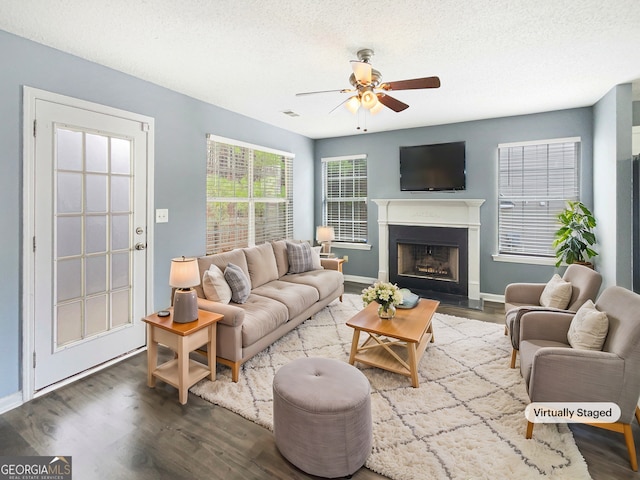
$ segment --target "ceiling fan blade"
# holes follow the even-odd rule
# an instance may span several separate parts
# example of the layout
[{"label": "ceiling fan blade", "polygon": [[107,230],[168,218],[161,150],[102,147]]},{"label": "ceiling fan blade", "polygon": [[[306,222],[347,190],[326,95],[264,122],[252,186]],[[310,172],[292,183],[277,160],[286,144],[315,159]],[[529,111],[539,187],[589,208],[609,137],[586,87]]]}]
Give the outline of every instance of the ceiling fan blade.
[{"label": "ceiling fan blade", "polygon": [[435,88],[439,88],[441,84],[440,79],[436,76],[432,76],[434,77],[429,77],[383,83],[379,88],[386,90],[403,90],[416,89]]},{"label": "ceiling fan blade", "polygon": [[328,93],[336,92],[343,93],[351,92],[354,90],[348,89],[336,89],[332,90],[315,91],[307,92],[297,93],[294,95],[299,96],[311,95],[315,94]]},{"label": "ceiling fan blade", "polygon": [[371,85],[371,74],[372,68],[370,64],[365,62],[355,61],[351,61],[352,68],[356,79],[360,84],[365,85]]},{"label": "ceiling fan blade", "polygon": [[377,95],[379,102],[396,112],[401,112],[410,106],[390,96],[383,93],[378,93]]}]

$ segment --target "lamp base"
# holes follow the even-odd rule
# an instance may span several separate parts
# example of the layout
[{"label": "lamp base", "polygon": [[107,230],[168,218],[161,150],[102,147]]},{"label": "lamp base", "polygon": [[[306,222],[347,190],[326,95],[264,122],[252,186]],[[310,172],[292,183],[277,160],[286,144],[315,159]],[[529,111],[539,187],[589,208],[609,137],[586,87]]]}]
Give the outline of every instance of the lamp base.
[{"label": "lamp base", "polygon": [[174,306],[173,315],[173,322],[178,323],[188,323],[198,319],[198,314],[197,295],[194,289],[183,290],[177,289],[174,295],[173,308]]}]

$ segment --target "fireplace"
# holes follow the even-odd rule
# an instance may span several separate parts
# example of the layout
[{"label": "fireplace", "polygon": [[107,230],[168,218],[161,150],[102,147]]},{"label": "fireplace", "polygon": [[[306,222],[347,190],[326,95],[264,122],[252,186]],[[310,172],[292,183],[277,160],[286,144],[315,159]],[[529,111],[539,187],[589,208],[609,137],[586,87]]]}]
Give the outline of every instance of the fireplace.
[{"label": "fireplace", "polygon": [[401,287],[405,287],[418,292],[423,291],[431,291],[464,296],[468,296],[468,236],[467,229],[458,228],[389,225],[389,280]]},{"label": "fireplace", "polygon": [[[465,296],[470,300],[480,300],[480,207],[485,201],[481,199],[376,199],[372,201],[378,205],[378,279],[382,281],[391,281],[405,286],[409,289],[451,292],[460,297]],[[401,233],[395,241],[400,240],[401,247],[390,247],[395,230],[399,228]],[[428,227],[431,231],[414,234],[412,228]],[[412,255],[420,257],[413,267],[406,266],[407,261],[413,263]],[[413,286],[414,282],[420,282],[421,287]],[[456,269],[457,274],[444,271]],[[411,227],[403,234],[402,229]],[[425,257],[431,256],[425,264]],[[448,264],[445,268],[441,268],[444,263]],[[406,272],[412,268],[413,272]]]}]

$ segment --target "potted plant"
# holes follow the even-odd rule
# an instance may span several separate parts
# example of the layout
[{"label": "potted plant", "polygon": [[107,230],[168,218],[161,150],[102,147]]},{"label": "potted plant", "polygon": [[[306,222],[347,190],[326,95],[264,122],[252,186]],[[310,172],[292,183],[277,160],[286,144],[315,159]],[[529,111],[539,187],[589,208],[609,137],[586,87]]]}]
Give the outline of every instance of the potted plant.
[{"label": "potted plant", "polygon": [[576,263],[581,263],[591,267],[594,265],[588,260],[599,254],[591,248],[596,242],[596,238],[593,230],[596,225],[596,221],[591,211],[582,203],[578,201],[568,201],[567,206],[557,217],[562,227],[555,232],[555,239],[553,243],[557,260],[556,267],[560,266],[563,262],[567,264]]}]

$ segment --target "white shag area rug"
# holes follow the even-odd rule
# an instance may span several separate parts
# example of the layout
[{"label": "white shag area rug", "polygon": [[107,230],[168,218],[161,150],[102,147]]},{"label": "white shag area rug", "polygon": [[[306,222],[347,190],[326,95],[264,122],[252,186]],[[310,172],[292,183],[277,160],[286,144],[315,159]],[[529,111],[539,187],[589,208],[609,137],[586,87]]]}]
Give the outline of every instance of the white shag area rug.
[{"label": "white shag area rug", "polygon": [[[364,466],[394,480],[441,479],[590,479],[590,475],[568,427],[563,424],[537,424],[531,440],[525,439],[526,422],[524,411],[529,401],[519,369],[509,368],[511,346],[502,325],[456,317],[437,313],[433,320],[435,342],[429,345],[419,365],[420,388],[412,388],[408,377],[355,363],[370,381],[372,389],[373,449]],[[363,307],[359,295],[344,295],[342,303],[337,300],[242,366],[239,383],[231,382],[230,369],[218,365],[216,381],[203,380],[191,388],[191,392],[215,404],[229,409],[254,422],[272,430],[272,379],[277,369],[295,359],[306,356],[328,357],[348,361],[353,330],[344,323]]]}]

